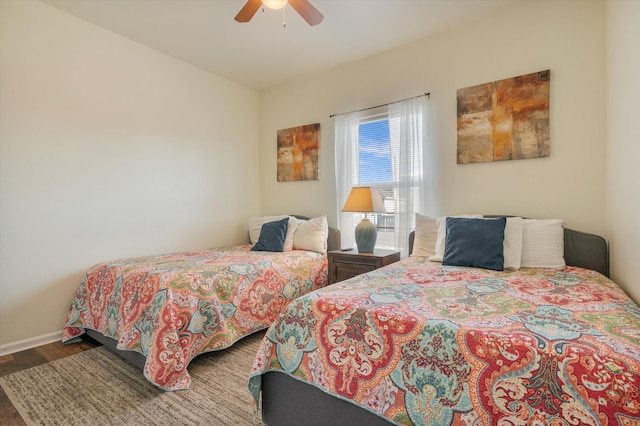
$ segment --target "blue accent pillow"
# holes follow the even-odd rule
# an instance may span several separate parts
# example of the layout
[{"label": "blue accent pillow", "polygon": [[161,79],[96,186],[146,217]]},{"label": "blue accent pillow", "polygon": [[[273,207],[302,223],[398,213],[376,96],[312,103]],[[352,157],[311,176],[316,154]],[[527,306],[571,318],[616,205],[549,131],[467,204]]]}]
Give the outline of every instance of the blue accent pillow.
[{"label": "blue accent pillow", "polygon": [[254,251],[284,252],[284,243],[288,227],[289,218],[288,217],[281,220],[266,223],[262,225],[258,241],[250,250]]},{"label": "blue accent pillow", "polygon": [[456,266],[470,266],[501,271],[504,270],[504,231],[506,224],[506,218],[488,219],[464,218],[446,217],[446,228],[445,251],[442,264]]}]

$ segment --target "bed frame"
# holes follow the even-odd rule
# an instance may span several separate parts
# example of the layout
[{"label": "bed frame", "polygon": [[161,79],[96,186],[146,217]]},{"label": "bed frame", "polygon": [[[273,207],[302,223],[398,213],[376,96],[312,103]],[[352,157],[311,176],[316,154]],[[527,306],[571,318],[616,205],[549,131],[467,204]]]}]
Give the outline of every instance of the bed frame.
[{"label": "bed frame", "polygon": [[[387,425],[391,423],[352,403],[330,395],[311,385],[297,380],[281,372],[272,371],[265,373],[262,377],[262,410],[263,420],[267,425],[273,426],[303,424],[307,426],[354,425],[370,426]],[[597,271],[608,277],[609,273],[609,254],[606,240],[599,236],[565,228],[564,235],[564,246],[565,262],[570,266],[576,266],[591,269]],[[409,238],[409,253],[411,253],[415,236],[412,231]],[[505,217],[492,215],[487,217]]]},{"label": "bed frame", "polygon": [[[121,350],[116,348],[117,344],[117,340],[103,335],[95,330],[87,329],[86,332],[86,336],[87,336],[103,345],[142,370],[145,364],[146,360],[145,356],[138,352],[126,350]],[[337,228],[329,226],[327,245],[328,251],[340,249],[341,245],[341,239],[340,232]],[[308,220],[309,217],[298,215],[291,215],[302,220]]]}]

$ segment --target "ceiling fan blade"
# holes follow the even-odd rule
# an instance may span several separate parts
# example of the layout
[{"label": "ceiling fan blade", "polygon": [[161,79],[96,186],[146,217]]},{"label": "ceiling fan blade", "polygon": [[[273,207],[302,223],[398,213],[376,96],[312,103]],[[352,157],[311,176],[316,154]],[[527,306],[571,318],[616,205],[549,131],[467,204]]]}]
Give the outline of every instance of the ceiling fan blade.
[{"label": "ceiling fan blade", "polygon": [[238,22],[246,22],[250,21],[262,4],[262,0],[248,0],[244,6],[239,12],[234,19]]},{"label": "ceiling fan blade", "polygon": [[323,16],[314,6],[310,4],[308,0],[288,0],[288,2],[301,16],[309,25],[313,26],[319,24],[323,20]]}]

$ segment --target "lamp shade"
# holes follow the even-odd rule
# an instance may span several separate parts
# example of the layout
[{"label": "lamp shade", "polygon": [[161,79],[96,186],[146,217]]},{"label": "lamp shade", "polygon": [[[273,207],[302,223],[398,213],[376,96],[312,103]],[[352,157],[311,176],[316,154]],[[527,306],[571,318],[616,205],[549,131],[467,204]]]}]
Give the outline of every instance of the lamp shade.
[{"label": "lamp shade", "polygon": [[383,213],[387,213],[380,193],[377,189],[369,187],[353,187],[342,209],[343,212],[355,212],[368,213],[372,212]]}]

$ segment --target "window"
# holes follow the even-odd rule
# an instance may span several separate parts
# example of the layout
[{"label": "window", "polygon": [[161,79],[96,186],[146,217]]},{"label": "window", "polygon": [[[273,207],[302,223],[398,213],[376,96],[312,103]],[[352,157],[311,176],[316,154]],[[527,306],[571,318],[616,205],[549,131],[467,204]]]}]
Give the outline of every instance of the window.
[{"label": "window", "polygon": [[[386,110],[376,110],[373,114],[365,116],[355,113],[336,119],[336,182],[339,208],[341,208],[353,186],[370,186],[378,189],[382,196],[387,214],[368,214],[367,217],[376,225],[378,232],[376,248],[399,249],[404,257],[408,254],[408,236],[415,224],[415,213],[422,212],[425,201],[424,195],[426,186],[423,177],[423,137],[426,113],[426,100],[424,99],[404,101],[390,105]],[[341,213],[339,217],[339,225],[343,235],[343,246],[351,246],[355,243],[352,237],[356,226],[362,218],[363,214]]]},{"label": "window", "polygon": [[[376,225],[378,236],[376,247],[389,249],[396,248],[394,235],[395,229],[394,223],[395,213],[396,186],[393,178],[392,167],[392,151],[391,146],[388,113],[361,119],[358,134],[358,162],[357,166],[358,174],[357,184],[362,186],[367,185],[378,189],[382,196],[387,214],[379,213],[368,214],[368,218]],[[355,213],[354,223],[358,224],[364,215]]]},{"label": "window", "polygon": [[391,148],[389,132],[389,122],[386,113],[384,117],[375,119],[371,121],[364,121],[359,127],[358,151],[359,169],[359,183],[363,185],[380,183],[392,181]]}]

